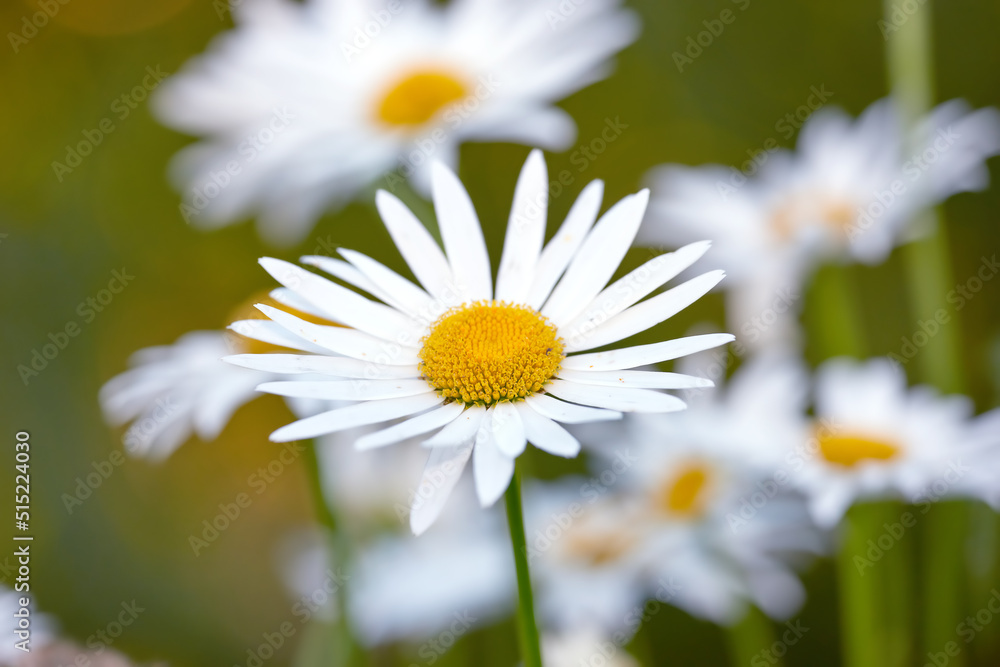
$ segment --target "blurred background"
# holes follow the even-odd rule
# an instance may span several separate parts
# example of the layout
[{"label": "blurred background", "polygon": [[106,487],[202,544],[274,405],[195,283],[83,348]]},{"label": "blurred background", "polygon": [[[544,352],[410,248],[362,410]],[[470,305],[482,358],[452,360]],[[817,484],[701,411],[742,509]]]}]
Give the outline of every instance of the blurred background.
[{"label": "blurred background", "polygon": [[[248,477],[276,456],[266,434],[291,419],[282,401],[267,395],[238,412],[217,442],[191,442],[162,464],[120,458],[122,432],[104,425],[97,400],[99,386],[126,368],[127,357],[138,348],[171,343],[188,330],[223,328],[235,306],[273,283],[254,261],[264,254],[290,259],[347,246],[401,266],[372,205],[358,202],[322,218],[307,242],[280,252],[264,246],[250,223],[203,234],[185,224],[165,172],[169,157],[191,140],[155,122],[142,92],[156,73],[170,74],[232,23],[222,0],[69,0],[25,42],[1,46],[0,203],[0,275],[4,284],[2,346],[7,356],[2,381],[5,452],[13,452],[14,433],[28,430],[32,446],[33,589],[38,608],[59,618],[65,634],[83,643],[116,619],[124,602],[143,610],[112,645],[137,660],[189,667],[246,664],[246,650],[287,619],[295,599],[279,581],[276,546],[289,531],[314,521],[306,478],[298,463],[289,466],[213,545],[195,557],[187,540],[219,506],[246,490]],[[887,92],[880,3],[860,0],[817,3],[746,0],[734,23],[680,73],[671,55],[733,3],[727,0],[629,0],[643,21],[642,36],[617,57],[617,73],[560,103],[578,121],[580,146],[600,134],[608,118],[625,128],[581,173],[574,151],[546,155],[551,176],[569,168],[574,180],[550,205],[550,232],[585,184],[596,177],[607,181],[606,203],[638,190],[649,167],[666,162],[739,166],[770,138],[789,148],[795,140],[779,122],[806,102],[814,86],[830,92],[829,102],[855,115]],[[986,0],[956,0],[935,5],[937,100],[962,97],[974,107],[1000,106],[1000,3]],[[512,145],[466,144],[462,147],[460,176],[473,196],[496,264],[515,180],[528,149]],[[965,370],[978,412],[996,406],[1000,397],[1000,283],[987,285],[961,312]],[[982,193],[957,195],[944,206],[956,276],[969,276],[1000,244],[1000,187]],[[660,664],[728,664],[722,630],[668,607],[643,627],[638,637]],[[876,352],[889,353],[911,329],[896,256],[880,267],[848,267],[862,288],[865,322]],[[821,559],[804,575],[809,597],[800,619],[813,630],[783,658],[788,665],[839,665],[840,653],[832,564]],[[511,620],[478,628],[458,640],[463,649],[434,660],[445,664],[516,664],[515,633]],[[721,297],[714,294],[644,336],[679,336],[698,321],[723,322]],[[22,377],[17,368],[73,321],[81,329],[36,376]],[[0,6],[4,34],[22,32],[25,19],[42,7],[36,0],[8,0]],[[999,629],[987,629],[974,643],[968,664],[994,665],[1000,660]],[[415,645],[401,644],[376,651],[372,664],[428,664]],[[105,124],[100,142],[68,172],[53,168],[79,140]],[[585,461],[557,462],[532,454],[527,461],[532,474],[544,477],[585,467]],[[135,277],[107,303],[89,304],[117,273]],[[293,665],[299,636],[293,637],[267,663]],[[3,465],[0,498],[13,496],[12,466]],[[97,470],[102,482],[87,495],[77,492],[81,480]],[[647,252],[633,249],[621,273],[646,260]],[[0,550],[2,580],[10,586],[15,575]]]}]

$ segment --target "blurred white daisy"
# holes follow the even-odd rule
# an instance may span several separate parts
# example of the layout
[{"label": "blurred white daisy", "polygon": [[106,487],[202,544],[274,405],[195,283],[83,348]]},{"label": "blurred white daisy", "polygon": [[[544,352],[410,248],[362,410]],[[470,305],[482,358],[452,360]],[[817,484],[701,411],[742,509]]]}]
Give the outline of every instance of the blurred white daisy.
[{"label": "blurred white daisy", "polygon": [[[92,641],[85,647],[61,636],[57,628],[58,620],[48,614],[37,611],[32,600],[26,608],[21,605],[21,599],[31,599],[30,595],[12,590],[0,584],[0,615],[5,619],[4,640],[0,645],[0,667],[46,667],[76,665],[86,665],[90,667],[133,667],[137,664],[126,656],[101,642]],[[29,630],[19,627],[19,619],[25,619],[23,609],[30,609]],[[166,667],[164,663],[142,663],[148,667]]]},{"label": "blurred white daisy", "polygon": [[609,636],[594,628],[578,628],[564,633],[554,634],[546,634],[542,639],[542,651],[545,664],[551,667],[579,667],[583,665],[600,665],[604,667],[639,667],[639,662],[623,648],[626,638],[623,634],[616,637]]},{"label": "blurred white daisy", "polygon": [[406,417],[402,422],[357,440],[357,448],[368,449],[439,431],[423,443],[433,449],[424,474],[429,491],[414,502],[410,525],[418,535],[433,522],[470,457],[481,505],[490,506],[504,493],[527,442],[558,456],[576,456],[580,443],[558,424],[617,419],[624,412],[667,412],[684,408],[682,400],[656,390],[711,385],[705,380],[680,374],[624,370],[676,358],[733,340],[725,334],[698,336],[589,354],[578,353],[619,342],[670,318],[720,282],[723,272],[710,272],[648,299],[642,300],[696,261],[709,247],[701,242],[655,258],[609,285],[642,220],[648,195],[646,191],[622,199],[595,223],[603,189],[598,181],[585,188],[554,238],[543,248],[547,208],[547,174],[541,151],[531,152],[518,181],[494,291],[490,262],[477,215],[465,188],[448,168],[436,164],[433,182],[434,204],[444,244],[444,252],[410,211],[393,196],[381,190],[375,200],[391,236],[421,286],[358,252],[340,250],[347,261],[314,256],[302,260],[377,298],[380,302],[286,262],[265,257],[260,264],[297,297],[343,327],[316,326],[282,310],[262,305],[259,309],[289,333],[328,350],[329,356],[237,355],[226,360],[257,370],[280,373],[321,373],[353,380],[270,382],[258,389],[285,396],[357,402],[351,405],[295,422],[272,433],[274,442],[297,440]]},{"label": "blurred white daisy", "polygon": [[372,0],[246,0],[233,9],[237,28],[217,38],[206,55],[193,59],[178,75],[163,84],[154,102],[159,116],[169,126],[205,139],[179,153],[173,167],[177,182],[186,192],[182,211],[188,223],[213,229],[259,212],[260,231],[272,242],[286,244],[302,240],[324,208],[346,202],[387,172],[396,170],[426,193],[430,180],[429,166],[433,159],[455,168],[460,144],[465,141],[508,141],[562,151],[575,139],[575,123],[552,103],[608,75],[609,57],[635,39],[639,24],[633,13],[619,8],[620,0],[591,0],[564,13],[556,0],[455,0],[446,6],[423,0],[388,5]]},{"label": "blurred white daisy", "polygon": [[[713,391],[678,415],[630,415],[611,441],[594,428],[590,439],[605,439],[605,468],[575,493],[562,492],[533,509],[534,520],[527,540],[538,552],[541,609],[557,627],[595,624],[606,632],[635,631],[643,615],[645,598],[676,606],[697,617],[728,625],[740,620],[750,602],[776,618],[788,618],[804,600],[804,591],[791,566],[803,555],[818,552],[824,547],[799,495],[792,492],[788,473],[780,474],[781,460],[771,454],[771,440],[790,446],[801,441],[806,430],[802,414],[806,383],[803,373],[793,365],[757,359],[736,374],[726,392]],[[571,511],[574,502],[583,509]]]},{"label": "blurred white daisy", "polygon": [[716,243],[715,261],[733,277],[727,282],[729,326],[746,346],[795,342],[797,335],[796,316],[807,279],[819,261],[834,259],[874,264],[883,261],[894,246],[908,241],[923,232],[912,224],[918,212],[959,192],[985,189],[990,178],[984,160],[1000,151],[1000,114],[993,107],[972,112],[960,99],[943,104],[930,112],[913,135],[905,135],[890,98],[872,104],[854,123],[839,109],[820,108],[804,123],[795,152],[780,150],[763,154],[761,166],[749,180],[737,170],[713,165],[696,168],[672,165],[658,167],[648,174],[653,193],[650,209],[652,220],[639,239],[650,244],[681,244],[708,236]]},{"label": "blurred white daisy", "polygon": [[815,393],[815,411],[817,422],[812,440],[796,459],[796,485],[808,496],[811,513],[817,523],[826,527],[836,526],[850,505],[857,501],[899,498],[912,502],[925,501],[938,480],[956,490],[961,488],[971,460],[967,458],[968,420],[972,413],[972,402],[965,396],[941,396],[932,388],[923,386],[907,389],[905,374],[888,359],[880,358],[861,363],[842,359],[831,360],[818,369]]},{"label": "blurred white daisy", "polygon": [[967,474],[957,481],[942,486],[939,480],[938,489],[931,485],[928,495],[934,498],[959,496],[977,498],[991,505],[994,510],[1000,511],[1000,409],[995,409],[976,417],[969,424],[967,436],[960,453],[961,460],[966,462]]},{"label": "blurred white daisy", "polygon": [[[320,533],[291,535],[282,548],[281,571],[288,587],[304,607],[329,620],[336,613],[333,594],[323,594],[335,584],[346,584],[352,625],[360,640],[371,646],[402,640],[418,642],[449,629],[455,637],[505,617],[513,609],[515,583],[509,543],[501,517],[493,511],[485,518],[472,510],[474,503],[451,503],[432,532],[420,538],[384,528],[374,537],[355,540],[353,565],[346,573],[333,563]],[[383,476],[374,470],[357,475],[371,486],[385,486]],[[463,485],[456,493],[473,497],[472,485]],[[353,453],[353,464],[367,457]]]},{"label": "blurred white daisy", "polygon": [[[4,639],[0,647],[0,667],[22,667],[28,664],[33,655],[54,644],[57,639],[54,619],[48,615],[37,611],[33,596],[18,592],[0,584],[0,612],[4,621]],[[18,635],[25,630],[19,627],[19,620],[27,613],[30,623],[30,632],[26,635]],[[21,603],[25,598],[30,603],[24,607]]]},{"label": "blurred white daisy", "polygon": [[[164,460],[194,435],[204,441],[214,440],[239,408],[260,395],[255,389],[260,383],[283,378],[279,374],[249,370],[224,363],[222,357],[241,352],[262,353],[286,349],[292,341],[297,349],[309,349],[308,341],[295,340],[284,330],[265,319],[259,319],[259,312],[251,309],[258,319],[239,320],[230,327],[231,331],[211,330],[188,332],[171,345],[146,348],[133,354],[129,361],[131,368],[108,381],[100,390],[99,399],[107,422],[115,427],[131,422],[122,439],[125,451],[132,455],[156,461]],[[296,414],[308,414],[314,408],[301,402],[289,402]],[[274,295],[286,299],[279,290],[275,290]],[[299,311],[302,317],[311,317],[308,313]],[[239,334],[252,334],[253,339]]]}]

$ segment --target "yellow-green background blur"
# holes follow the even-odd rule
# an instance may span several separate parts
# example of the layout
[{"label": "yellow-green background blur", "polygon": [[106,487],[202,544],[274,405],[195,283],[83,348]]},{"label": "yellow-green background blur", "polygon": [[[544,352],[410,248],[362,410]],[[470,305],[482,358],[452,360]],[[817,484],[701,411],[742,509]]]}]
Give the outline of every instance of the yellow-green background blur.
[{"label": "yellow-green background blur", "polygon": [[[401,264],[371,204],[361,201],[321,220],[306,243],[278,252],[263,245],[249,223],[205,234],[185,225],[166,177],[167,160],[190,140],[157,124],[144,100],[123,119],[117,99],[142,83],[148,66],[172,73],[232,22],[211,0],[71,0],[16,53],[5,35],[0,50],[0,258],[3,364],[0,517],[13,513],[13,444],[16,431],[30,431],[32,448],[33,589],[38,607],[60,618],[65,632],[81,642],[114,619],[122,602],[136,601],[145,610],[114,645],[140,661],[163,659],[179,667],[244,664],[247,649],[290,617],[291,603],[275,572],[275,546],[286,531],[312,521],[303,470],[290,468],[209,548],[195,558],[187,538],[246,486],[248,476],[277,453],[266,434],[290,419],[280,400],[266,396],[240,411],[216,443],[191,442],[161,466],[129,459],[70,514],[62,498],[114,451],[122,451],[121,432],[104,426],[96,397],[101,384],[125,368],[127,356],[141,347],[170,343],[189,330],[222,328],[234,306],[273,283],[255,261],[267,253],[290,259],[325,248],[354,247],[398,268]],[[606,204],[640,188],[645,170],[661,162],[739,164],[771,137],[787,148],[794,144],[775,125],[807,100],[813,85],[833,92],[830,102],[855,114],[887,93],[880,3],[867,0],[824,2],[753,0],[695,61],[679,73],[671,55],[733,3],[728,0],[628,0],[643,18],[642,37],[618,57],[616,74],[561,103],[577,120],[581,145],[598,136],[608,117],[629,127],[580,173],[571,151],[546,155],[551,175],[568,168],[575,181],[551,205],[550,221],[562,218],[579,189],[594,177],[607,181]],[[994,0],[953,0],[935,4],[937,101],[963,96],[973,107],[1000,106],[1000,4]],[[496,262],[516,177],[527,147],[474,143],[462,147],[460,175],[472,194]],[[979,411],[997,405],[1000,358],[1000,279],[987,285],[960,313],[965,370]],[[1000,245],[1000,187],[955,197],[944,207],[957,279],[966,280]],[[894,352],[914,330],[896,257],[880,268],[851,268],[875,352]],[[823,560],[805,575],[810,597],[801,618],[812,631],[785,657],[788,665],[838,665],[839,641],[833,567]],[[727,664],[722,631],[670,608],[657,616],[638,638],[674,664]],[[514,626],[508,622],[472,633],[461,641],[472,664],[515,665]],[[72,320],[83,330],[26,386],[16,370]],[[107,117],[115,127],[61,182],[51,166]],[[88,323],[76,309],[122,269],[136,278]],[[679,334],[701,319],[721,320],[721,299],[716,295],[646,335]],[[2,33],[21,33],[23,18],[39,10],[34,0],[6,0],[0,8]],[[1000,627],[987,629],[972,647],[978,665],[1000,660]],[[379,651],[377,664],[424,664],[404,646]],[[295,644],[283,648],[268,664],[291,665]],[[564,468],[534,460],[538,474],[552,475]],[[988,592],[967,600],[970,611],[984,606]],[[622,270],[634,267],[646,254],[635,249]],[[1000,162],[993,160],[993,181],[1000,180]],[[13,549],[0,545],[0,565]],[[13,515],[0,536],[12,533]]]}]

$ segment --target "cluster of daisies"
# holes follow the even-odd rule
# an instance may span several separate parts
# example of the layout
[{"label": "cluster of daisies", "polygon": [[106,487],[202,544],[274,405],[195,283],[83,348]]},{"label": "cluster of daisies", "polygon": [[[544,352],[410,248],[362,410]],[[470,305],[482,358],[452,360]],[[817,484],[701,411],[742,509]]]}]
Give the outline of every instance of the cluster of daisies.
[{"label": "cluster of daisies", "polygon": [[[263,392],[283,396],[297,419],[270,434],[274,442],[314,439],[328,501],[346,520],[358,552],[346,603],[359,639],[370,645],[439,633],[464,609],[482,623],[513,609],[514,573],[502,521],[489,508],[505,494],[528,444],[558,457],[585,456],[593,476],[525,483],[527,544],[548,657],[555,664],[576,664],[602,642],[622,646],[640,626],[652,599],[725,626],[738,622],[752,604],[776,619],[794,615],[805,596],[796,570],[830,548],[832,531],[855,502],[892,498],[918,503],[956,497],[1000,502],[997,414],[974,416],[970,401],[908,386],[904,371],[888,359],[832,360],[811,372],[802,361],[799,313],[811,274],[825,261],[876,263],[921,232],[913,224],[921,212],[957,192],[984,189],[989,179],[984,160],[1000,151],[1000,119],[994,109],[971,112],[959,101],[940,106],[912,134],[904,131],[891,99],[876,102],[857,121],[823,108],[804,124],[795,151],[775,150],[751,178],[721,167],[660,166],[650,170],[649,187],[604,208],[601,181],[584,186],[563,221],[549,225],[547,169],[541,150],[530,151],[515,187],[499,265],[493,270],[475,204],[455,174],[458,145],[468,141],[508,141],[560,151],[573,142],[575,122],[553,102],[607,75],[610,56],[635,39],[639,22],[615,0],[592,0],[567,13],[555,2],[468,0],[406,3],[361,47],[354,41],[375,7],[360,0],[247,0],[234,10],[237,25],[162,87],[155,102],[165,124],[203,138],[178,155],[173,169],[195,225],[211,229],[255,214],[265,239],[286,244],[301,240],[320,214],[353,198],[371,198],[410,276],[353,250],[301,258],[301,266],[271,257],[259,261],[278,284],[224,331],[198,331],[134,355],[131,369],[106,383],[100,398],[109,422],[130,425],[122,441],[133,455],[162,461],[192,436],[212,441],[238,408]],[[702,332],[664,339],[660,325],[721,284],[728,322],[746,353],[734,373],[725,346],[734,335]],[[330,567],[323,539],[295,533],[284,575],[292,592],[315,590]],[[377,188],[386,179],[404,180],[432,200],[435,220],[419,219],[398,197]],[[634,244],[676,247],[616,279],[624,255]],[[718,269],[689,275],[705,254]],[[224,188],[214,176],[235,164],[239,168]],[[644,332],[658,342],[636,345],[627,341]],[[622,650],[613,659],[634,664]]]}]

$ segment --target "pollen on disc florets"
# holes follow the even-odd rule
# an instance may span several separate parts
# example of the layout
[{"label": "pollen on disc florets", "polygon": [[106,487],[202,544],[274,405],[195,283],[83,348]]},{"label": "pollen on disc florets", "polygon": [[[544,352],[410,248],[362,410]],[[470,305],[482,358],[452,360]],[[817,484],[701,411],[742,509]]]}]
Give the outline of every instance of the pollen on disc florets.
[{"label": "pollen on disc florets", "polygon": [[494,301],[476,301],[448,311],[432,325],[430,332],[423,340],[420,354],[422,374],[442,396],[469,404],[491,405],[500,401],[521,399],[541,390],[544,384],[557,372],[564,357],[564,345],[554,326],[533,308]]}]

